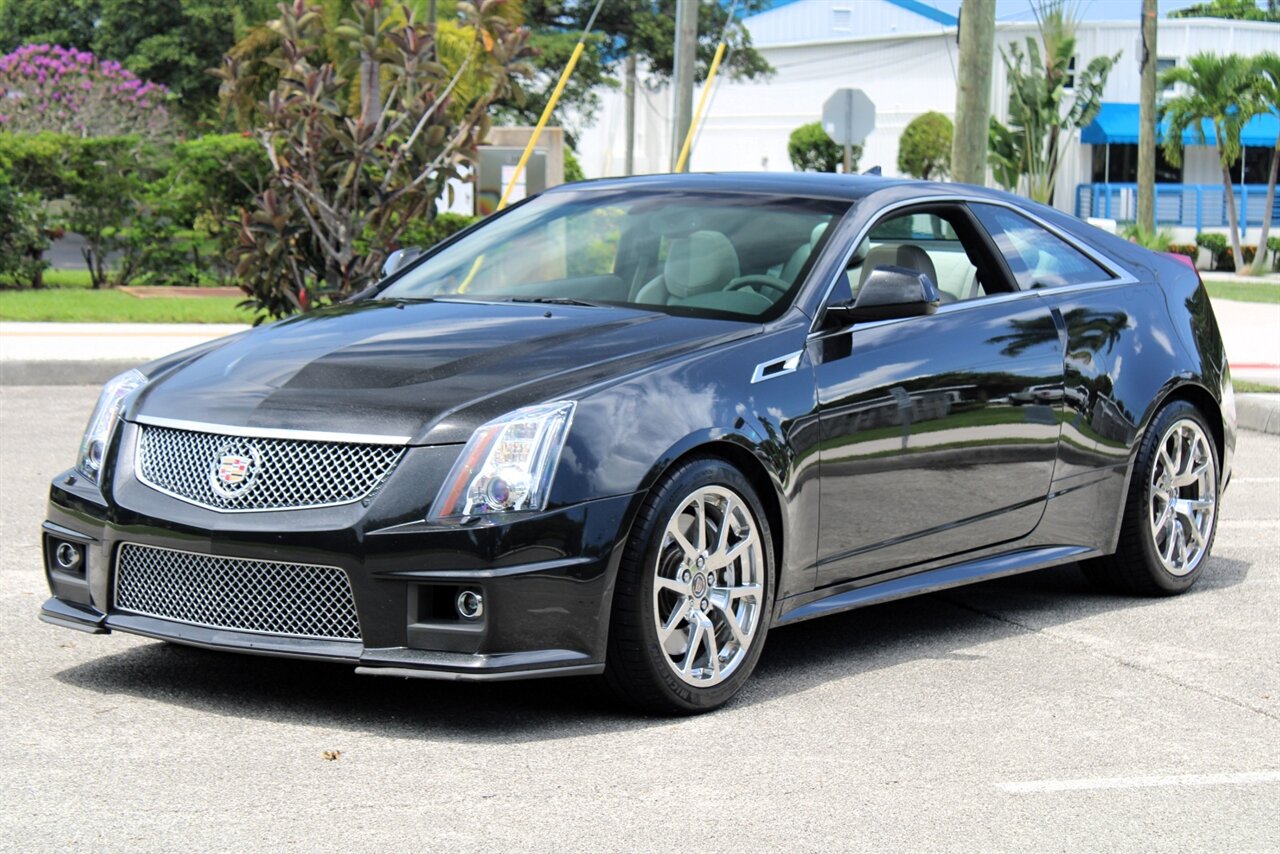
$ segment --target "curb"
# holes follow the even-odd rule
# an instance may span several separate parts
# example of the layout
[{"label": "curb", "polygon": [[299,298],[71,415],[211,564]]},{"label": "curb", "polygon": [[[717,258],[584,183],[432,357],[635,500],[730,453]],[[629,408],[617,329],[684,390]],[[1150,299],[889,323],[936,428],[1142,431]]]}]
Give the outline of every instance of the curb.
[{"label": "curb", "polygon": [[1280,435],[1280,394],[1272,393],[1247,393],[1236,396],[1237,425],[1241,429]]},{"label": "curb", "polygon": [[6,360],[0,363],[0,386],[45,386],[100,385],[118,374],[147,362],[147,358],[123,360]]}]

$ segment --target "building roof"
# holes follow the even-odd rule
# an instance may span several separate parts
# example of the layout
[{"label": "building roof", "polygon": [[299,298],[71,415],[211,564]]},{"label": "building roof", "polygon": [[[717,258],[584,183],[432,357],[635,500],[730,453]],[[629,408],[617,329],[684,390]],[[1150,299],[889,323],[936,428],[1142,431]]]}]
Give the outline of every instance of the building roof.
[{"label": "building roof", "polygon": [[[1096,119],[1081,131],[1081,142],[1094,145],[1119,144],[1134,144],[1138,143],[1139,117],[1139,105],[1135,103],[1123,103],[1103,102]],[[1242,145],[1267,147],[1275,145],[1280,131],[1280,119],[1274,112],[1253,117],[1241,130]],[[1185,130],[1182,137],[1183,145],[1216,145],[1216,135],[1210,121],[1204,120],[1198,130],[1194,125]],[[1157,125],[1157,142],[1162,143],[1167,135],[1168,121],[1164,120]]]}]

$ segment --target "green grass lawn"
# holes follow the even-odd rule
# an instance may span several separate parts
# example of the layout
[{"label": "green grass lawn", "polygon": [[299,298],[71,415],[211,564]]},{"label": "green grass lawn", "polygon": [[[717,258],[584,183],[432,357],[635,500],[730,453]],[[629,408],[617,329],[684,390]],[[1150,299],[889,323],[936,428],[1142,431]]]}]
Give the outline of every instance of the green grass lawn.
[{"label": "green grass lawn", "polygon": [[1268,303],[1280,303],[1280,284],[1257,282],[1242,282],[1206,281],[1205,285],[1211,297],[1221,299],[1240,301]]},{"label": "green grass lawn", "polygon": [[1275,393],[1280,392],[1280,387],[1273,386],[1268,384],[1247,380],[1233,379],[1232,384],[1234,391],[1238,393]]},{"label": "green grass lawn", "polygon": [[155,297],[142,299],[114,290],[87,290],[72,284],[68,286],[36,291],[0,290],[0,321],[206,323],[248,323],[253,321],[253,313],[237,309],[240,297]]}]

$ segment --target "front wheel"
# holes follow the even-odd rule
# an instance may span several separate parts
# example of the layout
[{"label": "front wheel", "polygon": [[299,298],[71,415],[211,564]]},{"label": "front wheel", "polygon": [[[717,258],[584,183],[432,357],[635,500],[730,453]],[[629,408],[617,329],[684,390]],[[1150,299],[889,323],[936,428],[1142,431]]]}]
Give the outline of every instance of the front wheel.
[{"label": "front wheel", "polygon": [[773,552],[771,534],[760,501],[748,480],[730,464],[717,459],[699,458],[681,464],[658,484],[643,504],[622,561],[614,601],[605,678],[610,688],[628,703],[663,713],[689,714],[710,711],[724,704],[739,690],[754,668],[764,643],[772,601]]},{"label": "front wheel", "polygon": [[1176,401],[1158,412],[1141,444],[1132,475],[1116,554],[1083,563],[1082,568],[1089,579],[1105,589],[1149,595],[1173,595],[1189,589],[1204,569],[1216,532],[1220,461],[1203,414],[1189,402]]}]

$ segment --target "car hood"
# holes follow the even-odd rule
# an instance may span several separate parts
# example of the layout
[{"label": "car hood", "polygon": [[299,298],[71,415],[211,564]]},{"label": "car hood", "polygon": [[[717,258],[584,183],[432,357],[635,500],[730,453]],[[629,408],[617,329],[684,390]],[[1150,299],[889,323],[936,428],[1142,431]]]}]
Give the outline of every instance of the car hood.
[{"label": "car hood", "polygon": [[449,301],[369,301],[330,308],[255,329],[201,352],[172,370],[161,369],[130,409],[129,418],[165,419],[244,428],[301,430],[407,437],[415,444],[464,443],[478,425],[520,406],[555,398],[686,351],[755,333],[760,327],[742,322],[681,317],[627,308]]}]

